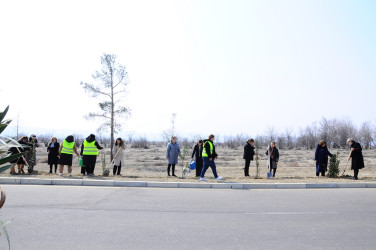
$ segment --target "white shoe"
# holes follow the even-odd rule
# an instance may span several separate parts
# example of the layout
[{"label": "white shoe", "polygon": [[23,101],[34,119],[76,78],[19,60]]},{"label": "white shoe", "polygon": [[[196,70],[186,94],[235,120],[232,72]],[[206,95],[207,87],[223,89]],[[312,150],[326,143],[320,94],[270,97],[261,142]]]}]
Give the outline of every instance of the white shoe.
[{"label": "white shoe", "polygon": [[200,177],[200,181],[207,181],[207,179]]},{"label": "white shoe", "polygon": [[62,176],[62,173],[59,173],[59,176]]},{"label": "white shoe", "polygon": [[217,181],[225,179],[224,178],[219,176],[219,177],[216,178]]}]

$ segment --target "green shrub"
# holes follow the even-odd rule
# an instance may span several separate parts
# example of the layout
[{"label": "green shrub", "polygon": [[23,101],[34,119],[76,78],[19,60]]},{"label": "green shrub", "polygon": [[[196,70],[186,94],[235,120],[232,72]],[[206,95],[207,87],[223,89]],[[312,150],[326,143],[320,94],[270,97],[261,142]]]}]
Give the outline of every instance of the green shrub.
[{"label": "green shrub", "polygon": [[338,151],[337,153],[333,155],[330,159],[329,166],[328,174],[330,178],[334,178],[338,177],[339,173],[339,166],[340,160],[339,156],[340,154]]}]

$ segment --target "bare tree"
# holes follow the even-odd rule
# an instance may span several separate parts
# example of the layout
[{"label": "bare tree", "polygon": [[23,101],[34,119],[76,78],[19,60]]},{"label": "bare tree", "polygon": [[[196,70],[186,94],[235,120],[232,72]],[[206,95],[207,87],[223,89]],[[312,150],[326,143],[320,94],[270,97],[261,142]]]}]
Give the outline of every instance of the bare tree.
[{"label": "bare tree", "polygon": [[126,70],[126,67],[116,62],[117,56],[112,54],[103,54],[101,57],[101,63],[102,67],[101,71],[97,71],[92,76],[95,83],[90,83],[80,82],[81,86],[93,97],[101,96],[104,100],[98,103],[101,111],[98,113],[90,113],[84,118],[91,119],[100,118],[103,122],[100,126],[97,131],[106,131],[110,128],[111,148],[111,161],[113,157],[112,146],[114,143],[114,133],[118,132],[121,126],[119,122],[116,119],[120,117],[127,117],[130,113],[129,108],[118,105],[121,99],[125,94],[125,88],[128,83],[128,74]]},{"label": "bare tree", "polygon": [[293,129],[289,128],[286,128],[285,131],[284,136],[285,134],[286,142],[286,146],[288,150],[289,148],[289,150],[293,148]]},{"label": "bare tree", "polygon": [[370,149],[371,147],[371,143],[374,143],[373,136],[373,127],[371,123],[372,122],[364,122],[361,126],[359,131],[359,135],[360,141],[364,146],[366,149]]},{"label": "bare tree", "polygon": [[269,143],[276,140],[276,139],[278,135],[278,133],[274,127],[268,127],[266,132],[266,136],[267,136],[269,140],[268,144]]}]

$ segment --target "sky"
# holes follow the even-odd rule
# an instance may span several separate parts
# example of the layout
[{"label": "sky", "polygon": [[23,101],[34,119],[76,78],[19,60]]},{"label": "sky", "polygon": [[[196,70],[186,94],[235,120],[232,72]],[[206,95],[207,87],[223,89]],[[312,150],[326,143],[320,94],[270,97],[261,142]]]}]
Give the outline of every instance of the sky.
[{"label": "sky", "polygon": [[204,137],[211,133],[226,135],[244,134],[253,135],[262,134],[271,127],[280,133],[289,128],[295,131],[325,117],[329,119],[338,118],[350,118],[357,126],[366,121],[376,122],[375,102],[376,84],[376,1],[356,0],[286,0],[282,1],[272,0],[247,1],[243,0],[191,0],[85,1],[15,1],[0,2],[0,109],[10,105],[9,117],[13,122],[6,132],[13,134],[18,120],[20,130],[26,133],[53,134],[58,135],[95,133],[100,121],[84,120],[86,113],[98,111],[98,100],[89,96],[80,85],[81,81],[92,82],[91,75],[101,69],[100,57],[105,53],[118,55],[118,62],[126,66],[129,76],[129,84],[121,103],[132,110],[130,118],[121,121],[123,126],[120,135],[134,134],[156,139],[160,138],[163,131],[171,128],[171,115],[176,113],[175,126],[178,135],[187,137],[197,135]]}]

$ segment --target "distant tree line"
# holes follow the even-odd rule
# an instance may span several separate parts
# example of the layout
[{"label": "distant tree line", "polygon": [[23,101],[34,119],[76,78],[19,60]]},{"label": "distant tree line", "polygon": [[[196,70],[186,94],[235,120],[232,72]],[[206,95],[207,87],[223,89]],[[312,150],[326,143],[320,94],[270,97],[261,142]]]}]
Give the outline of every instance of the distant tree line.
[{"label": "distant tree line", "polygon": [[[243,146],[249,138],[254,138],[260,147],[264,147],[272,141],[276,142],[278,147],[282,149],[314,149],[320,140],[325,140],[329,148],[347,148],[346,142],[347,138],[352,138],[359,142],[366,150],[376,146],[375,140],[376,136],[376,126],[370,122],[364,122],[358,129],[350,119],[329,119],[323,118],[319,121],[300,129],[296,134],[292,129],[286,129],[282,132],[278,132],[274,127],[269,127],[263,135],[255,135],[251,136],[246,134],[228,135],[223,135],[216,134],[216,145],[233,149],[237,149]],[[167,136],[163,135],[161,141],[151,141],[145,136],[134,137],[135,132],[129,132],[124,141],[133,148],[142,148],[146,149],[153,145],[159,146],[164,145],[168,142]],[[206,136],[200,138],[200,135],[191,136],[190,138],[177,135],[179,143],[181,147],[191,147],[196,143],[198,139],[206,139]],[[106,146],[111,146],[111,138],[101,135],[97,135],[97,142]],[[47,145],[53,134],[37,135],[38,141]],[[86,137],[74,133],[75,140],[79,147]]]}]

